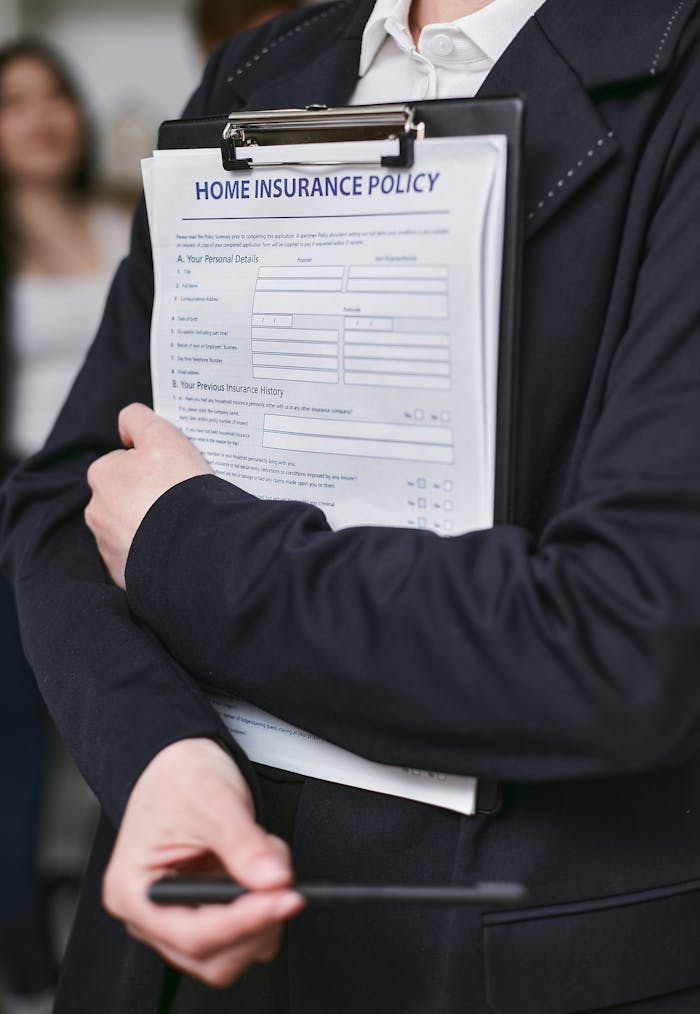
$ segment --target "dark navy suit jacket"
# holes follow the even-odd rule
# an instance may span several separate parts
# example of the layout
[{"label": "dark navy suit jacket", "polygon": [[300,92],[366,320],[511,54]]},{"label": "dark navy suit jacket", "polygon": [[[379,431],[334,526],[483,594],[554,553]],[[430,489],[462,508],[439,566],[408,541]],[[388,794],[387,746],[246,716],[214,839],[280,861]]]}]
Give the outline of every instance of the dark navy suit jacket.
[{"label": "dark navy suit jacket", "polygon": [[[499,1014],[564,1014],[577,1011],[690,1012],[700,1008],[700,15],[695,0],[548,0],[499,60],[482,88],[482,95],[522,94],[526,100],[524,258],[514,523],[451,539],[405,530],[357,529],[331,533],[320,511],[302,504],[260,502],[215,478],[198,478],[176,487],[156,503],[138,533],[128,563],[126,597],[107,582],[80,513],[88,497],[84,471],[95,456],[117,447],[116,413],[126,402],[150,399],[148,355],[152,276],[145,214],[136,215],[132,253],[117,275],[99,335],[45,450],[17,473],[5,494],[6,557],[15,580],[27,649],[52,712],[105,809],[62,991],[60,1012],[156,1012],[161,964],[99,911],[95,887],[133,781],[160,747],[186,735],[224,735],[195,682],[230,688],[270,711],[377,761],[481,775],[504,783],[501,812],[470,818],[308,779],[301,790],[294,834],[295,863],[301,877],[439,882],[516,879],[530,887],[531,905],[519,912],[373,910],[306,913],[290,930],[290,1010],[302,1014],[423,1014],[495,1011]],[[348,101],[356,79],[361,36],[372,2],[345,0],[285,17],[218,49],[188,114]]]}]

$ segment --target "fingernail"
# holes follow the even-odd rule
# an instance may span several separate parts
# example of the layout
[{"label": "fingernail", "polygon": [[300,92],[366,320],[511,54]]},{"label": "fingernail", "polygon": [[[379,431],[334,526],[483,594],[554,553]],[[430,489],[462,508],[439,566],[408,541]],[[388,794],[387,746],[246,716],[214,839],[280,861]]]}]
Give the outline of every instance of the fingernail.
[{"label": "fingernail", "polygon": [[246,870],[247,878],[251,885],[260,888],[279,886],[289,880],[289,871],[286,864],[274,856],[266,855],[253,860]]},{"label": "fingernail", "polygon": [[300,909],[301,896],[295,893],[287,893],[279,900],[272,910],[272,918],[276,920],[284,920],[297,913]]}]

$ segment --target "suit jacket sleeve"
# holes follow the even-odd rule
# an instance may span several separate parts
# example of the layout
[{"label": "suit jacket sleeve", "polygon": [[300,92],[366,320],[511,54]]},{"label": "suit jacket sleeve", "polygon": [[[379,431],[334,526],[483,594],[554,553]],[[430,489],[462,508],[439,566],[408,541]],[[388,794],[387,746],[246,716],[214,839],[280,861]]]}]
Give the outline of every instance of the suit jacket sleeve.
[{"label": "suit jacket sleeve", "polygon": [[524,528],[504,526],[449,539],[410,530],[353,529],[332,533],[319,510],[299,503],[260,502],[215,477],[193,479],[166,493],[145,518],[132,547],[126,576],[130,607],[200,679],[230,689],[271,712],[377,761],[515,780],[599,776],[672,764],[696,753],[700,742],[700,698],[695,690],[700,649],[700,537],[700,469],[697,445],[700,428],[700,288],[696,279],[700,256],[700,120],[693,82],[686,82],[686,110],[658,190],[658,205],[637,245],[638,280],[574,489],[566,505],[536,539]]},{"label": "suit jacket sleeve", "polygon": [[[116,424],[119,409],[136,399],[150,404],[149,335],[153,289],[151,255],[144,204],[136,212],[130,254],[117,271],[97,338],[44,450],[17,471],[4,490],[4,563],[13,576],[25,649],[49,708],[79,766],[114,824],[118,822],[136,778],[159,750],[175,740],[195,736],[215,737],[232,750],[252,781],[244,759],[189,675],[169,656],[155,636],[132,617],[125,596],[106,578],[93,539],[81,517],[90,495],[84,474],[92,459],[120,445]],[[218,70],[216,57],[187,110],[197,116],[207,108],[210,85]]]}]

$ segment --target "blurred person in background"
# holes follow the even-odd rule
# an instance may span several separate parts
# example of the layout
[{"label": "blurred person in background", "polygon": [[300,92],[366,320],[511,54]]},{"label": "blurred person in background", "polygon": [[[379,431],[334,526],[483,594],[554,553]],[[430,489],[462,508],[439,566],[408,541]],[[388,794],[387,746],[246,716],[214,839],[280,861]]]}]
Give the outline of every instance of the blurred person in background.
[{"label": "blurred person in background", "polygon": [[[41,446],[78,370],[101,316],[109,280],[128,243],[128,219],[123,213],[95,200],[92,193],[91,148],[86,112],[70,75],[55,54],[38,42],[18,40],[0,49],[0,420],[0,480],[15,463]],[[0,890],[0,962],[4,965],[11,994],[6,1001],[7,1014],[42,1014],[51,1010],[55,958],[48,943],[36,859],[47,758],[47,732],[34,680],[22,652],[11,593],[0,578]]]},{"label": "blurred person in background", "polygon": [[205,55],[210,54],[215,47],[226,39],[263,24],[277,15],[300,8],[305,0],[195,0],[192,10],[192,19],[199,42]]}]

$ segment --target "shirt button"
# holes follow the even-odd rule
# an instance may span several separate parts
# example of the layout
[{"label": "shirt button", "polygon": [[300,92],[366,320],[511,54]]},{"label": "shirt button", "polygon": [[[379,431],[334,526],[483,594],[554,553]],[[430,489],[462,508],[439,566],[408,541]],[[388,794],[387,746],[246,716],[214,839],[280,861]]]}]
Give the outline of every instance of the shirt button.
[{"label": "shirt button", "polygon": [[451,54],[455,48],[454,43],[448,35],[440,34],[434,37],[431,41],[431,48],[437,56],[447,56]]}]

